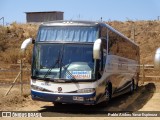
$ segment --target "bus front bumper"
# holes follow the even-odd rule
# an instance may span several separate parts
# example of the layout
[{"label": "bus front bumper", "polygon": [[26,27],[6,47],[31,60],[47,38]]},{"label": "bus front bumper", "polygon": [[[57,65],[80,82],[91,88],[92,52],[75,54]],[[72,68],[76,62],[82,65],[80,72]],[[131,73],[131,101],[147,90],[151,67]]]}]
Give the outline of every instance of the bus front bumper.
[{"label": "bus front bumper", "polygon": [[92,105],[96,104],[96,95],[95,91],[94,93],[80,93],[82,94],[76,93],[57,93],[45,92],[33,90],[31,90],[31,95],[33,100],[44,101],[48,102],[61,103],[73,103],[84,104],[88,104]]}]

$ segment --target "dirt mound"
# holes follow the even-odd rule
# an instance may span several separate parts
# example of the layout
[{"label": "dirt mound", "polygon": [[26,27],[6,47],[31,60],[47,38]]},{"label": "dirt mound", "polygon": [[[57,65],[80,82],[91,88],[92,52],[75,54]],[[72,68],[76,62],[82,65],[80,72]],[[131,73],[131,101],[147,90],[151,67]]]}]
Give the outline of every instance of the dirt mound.
[{"label": "dirt mound", "polygon": [[9,85],[1,85],[0,88],[1,86],[0,92],[1,90],[0,95],[0,109],[1,111],[6,110],[12,110],[10,109],[14,110],[15,108],[15,110],[20,107],[23,107],[25,102],[28,101],[32,100],[31,99],[30,94],[30,89],[29,85],[26,86],[25,84],[25,86],[23,95],[21,97],[20,90],[20,86],[16,85],[11,89],[10,93],[6,96],[5,95],[5,94],[8,90],[9,89]]}]

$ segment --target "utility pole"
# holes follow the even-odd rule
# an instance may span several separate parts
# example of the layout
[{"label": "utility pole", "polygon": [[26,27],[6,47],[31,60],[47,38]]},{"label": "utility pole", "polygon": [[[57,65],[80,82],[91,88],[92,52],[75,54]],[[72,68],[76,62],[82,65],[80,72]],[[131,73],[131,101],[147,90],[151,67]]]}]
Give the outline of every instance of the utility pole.
[{"label": "utility pole", "polygon": [[160,19],[160,16],[157,17],[159,22]]},{"label": "utility pole", "polygon": [[4,17],[0,18],[1,21],[2,19],[3,23],[3,27],[4,25]]},{"label": "utility pole", "polygon": [[133,25],[131,31],[131,33],[132,37],[131,37],[135,43],[135,25]]},{"label": "utility pole", "polygon": [[101,18],[101,23],[103,20],[101,16]]}]

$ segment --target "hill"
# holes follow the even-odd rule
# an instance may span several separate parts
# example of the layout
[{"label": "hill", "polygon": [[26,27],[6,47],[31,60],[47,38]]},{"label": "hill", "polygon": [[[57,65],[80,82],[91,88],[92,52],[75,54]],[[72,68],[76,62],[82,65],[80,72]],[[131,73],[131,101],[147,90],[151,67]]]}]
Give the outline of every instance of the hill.
[{"label": "hill", "polygon": [[160,47],[160,21],[130,21],[124,22],[115,21],[111,22],[108,22],[108,24],[120,31],[122,33],[129,38],[133,40],[139,45],[140,49],[140,62],[146,64],[153,64],[154,55],[157,48]]},{"label": "hill", "polygon": [[[126,36],[131,39],[134,39],[135,37],[135,41],[140,47],[140,57],[141,57],[140,61],[142,64],[142,62],[146,64],[153,64],[153,60],[155,52],[158,47],[160,47],[160,21],[128,21],[124,22],[116,21],[111,21],[107,23],[122,33]],[[8,66],[11,64],[16,64],[20,57],[19,54],[19,50],[22,42],[27,38],[31,37],[35,38],[37,32],[38,26],[39,25],[29,24],[21,24],[13,23],[9,26],[5,26],[5,27],[0,26],[0,54],[1,68]],[[32,52],[31,49],[32,45],[27,52],[26,62],[29,63],[31,62],[31,56]]]},{"label": "hill", "polygon": [[[30,24],[18,24],[15,22],[8,26],[4,27],[0,26],[0,63],[2,63],[0,67],[1,68],[7,68],[11,65],[9,64],[16,64],[17,62],[20,58],[20,47],[23,41],[28,38],[30,37],[35,38],[35,37],[37,33],[38,25]],[[31,63],[31,56],[32,52],[31,47],[32,47],[31,45],[28,51],[27,49],[26,55],[27,53],[26,61],[27,63]]]}]

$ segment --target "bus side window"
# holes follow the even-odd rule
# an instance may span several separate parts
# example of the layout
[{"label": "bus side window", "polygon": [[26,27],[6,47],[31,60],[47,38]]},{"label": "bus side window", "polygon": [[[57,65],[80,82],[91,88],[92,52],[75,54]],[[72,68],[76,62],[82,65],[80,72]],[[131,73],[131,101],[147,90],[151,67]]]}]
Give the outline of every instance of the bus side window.
[{"label": "bus side window", "polygon": [[105,49],[103,49],[103,71],[105,68],[106,60],[107,54],[107,50]]},{"label": "bus side window", "polygon": [[102,47],[101,52],[101,59],[99,65],[100,65],[99,70],[99,74],[100,72],[99,79],[103,73],[105,66],[106,62],[107,50],[107,34],[108,30],[107,27],[103,27],[102,25],[100,33],[100,37],[102,41],[102,44],[101,49]]}]

